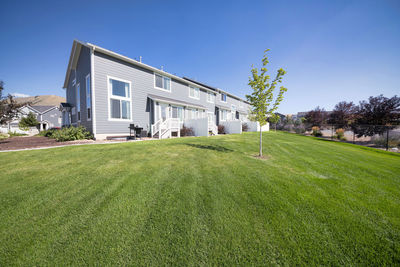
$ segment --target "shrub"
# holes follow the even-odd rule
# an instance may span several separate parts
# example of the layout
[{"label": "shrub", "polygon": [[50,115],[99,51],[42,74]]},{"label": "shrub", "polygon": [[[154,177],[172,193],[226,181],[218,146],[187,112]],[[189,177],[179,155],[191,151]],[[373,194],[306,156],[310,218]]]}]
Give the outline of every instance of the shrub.
[{"label": "shrub", "polygon": [[242,126],[242,132],[247,132],[249,129],[248,125],[246,124],[248,123],[243,123]]},{"label": "shrub", "polygon": [[36,118],[36,116],[34,113],[30,112],[26,117],[22,117],[19,123],[19,127],[20,129],[25,131],[29,130],[30,127],[36,127],[39,123]]},{"label": "shrub", "polygon": [[345,139],[344,134],[345,130],[341,128],[340,128],[336,130],[336,135],[335,137],[339,140],[346,140],[346,137]]},{"label": "shrub", "polygon": [[317,126],[313,126],[312,129],[312,135],[316,137],[318,137],[322,136],[322,134],[319,127]]},{"label": "shrub", "polygon": [[187,127],[183,126],[180,131],[180,135],[181,137],[188,136],[194,136],[194,132],[193,128],[189,127]]},{"label": "shrub", "polygon": [[64,142],[65,141],[70,141],[86,139],[93,139],[93,135],[82,126],[76,127],[70,126],[72,127],[67,127],[60,129],[51,129],[44,131],[42,131],[39,135],[47,137],[56,139],[56,141]]},{"label": "shrub", "polygon": [[20,136],[25,136],[28,134],[22,133],[18,133],[14,131],[14,132],[9,131],[8,133],[9,137]]},{"label": "shrub", "polygon": [[45,130],[42,131],[37,135],[47,137],[52,137],[52,136],[55,131],[56,131],[61,129],[51,128],[53,129]]},{"label": "shrub", "polygon": [[218,125],[218,134],[225,134],[226,132],[225,131],[225,127],[222,125]]},{"label": "shrub", "polygon": [[296,126],[294,129],[294,131],[298,134],[303,134],[307,131],[306,130],[304,127],[300,126]]},{"label": "shrub", "polygon": [[9,135],[4,133],[0,133],[0,140],[6,139],[10,136]]}]

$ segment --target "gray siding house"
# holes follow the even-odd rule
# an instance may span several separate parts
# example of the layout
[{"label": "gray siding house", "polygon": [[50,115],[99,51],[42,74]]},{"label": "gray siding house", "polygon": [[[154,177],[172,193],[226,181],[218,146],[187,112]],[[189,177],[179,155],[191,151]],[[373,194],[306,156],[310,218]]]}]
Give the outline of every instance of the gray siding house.
[{"label": "gray siding house", "polygon": [[233,122],[240,123],[247,120],[249,105],[247,101],[220,89],[212,87],[188,78],[177,76],[92,44],[74,40],[63,87],[66,91],[66,103],[62,103],[60,107],[62,112],[62,125],[82,125],[94,134],[96,139],[103,139],[114,136],[129,136],[129,125],[134,124],[142,128],[146,135],[161,138],[170,137],[174,135],[179,136],[179,129],[185,125],[194,126],[196,135],[217,134],[217,125],[226,122]]}]

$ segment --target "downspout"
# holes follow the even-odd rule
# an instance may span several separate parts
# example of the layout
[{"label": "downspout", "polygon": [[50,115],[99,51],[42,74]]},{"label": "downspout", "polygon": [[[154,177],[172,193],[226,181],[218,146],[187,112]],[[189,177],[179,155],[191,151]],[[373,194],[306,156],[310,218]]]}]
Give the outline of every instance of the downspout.
[{"label": "downspout", "polygon": [[95,76],[94,65],[94,53],[95,47],[91,47],[91,71],[90,75],[91,83],[91,95],[92,99],[91,104],[92,104],[92,108],[91,113],[92,111],[92,131],[94,138],[95,140],[96,138],[97,133],[96,124],[96,114],[95,109],[96,111],[95,98],[95,81],[94,74]]}]

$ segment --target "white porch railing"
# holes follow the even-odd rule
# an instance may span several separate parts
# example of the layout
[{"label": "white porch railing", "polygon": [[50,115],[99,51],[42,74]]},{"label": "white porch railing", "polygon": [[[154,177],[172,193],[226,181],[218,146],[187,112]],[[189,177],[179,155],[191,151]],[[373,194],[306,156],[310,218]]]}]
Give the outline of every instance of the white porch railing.
[{"label": "white porch railing", "polygon": [[208,120],[208,129],[209,133],[210,131],[215,135],[219,134],[218,133],[218,128],[214,121],[215,120],[209,119]]},{"label": "white porch railing", "polygon": [[161,139],[165,138],[169,138],[172,136],[172,132],[177,132],[178,138],[180,135],[180,120],[177,118],[169,118],[163,121],[162,119],[161,119],[151,126],[152,133],[151,131],[152,137],[154,137],[158,132],[158,138]]}]

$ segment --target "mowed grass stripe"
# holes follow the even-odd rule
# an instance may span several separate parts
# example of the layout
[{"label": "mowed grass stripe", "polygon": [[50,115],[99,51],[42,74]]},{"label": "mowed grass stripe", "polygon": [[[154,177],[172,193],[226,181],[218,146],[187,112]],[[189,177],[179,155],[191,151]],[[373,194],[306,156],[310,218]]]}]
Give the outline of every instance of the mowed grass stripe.
[{"label": "mowed grass stripe", "polygon": [[400,208],[399,189],[400,157],[390,153],[290,134],[269,132],[264,134],[264,153],[269,159],[262,160],[252,157],[258,150],[258,133],[251,133],[203,138],[187,138],[147,142],[55,148],[50,150],[3,153],[0,157],[0,265],[57,265],[110,265],[114,264],[155,265],[200,265],[331,264],[335,265],[376,264],[398,264],[400,260]]}]

